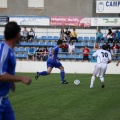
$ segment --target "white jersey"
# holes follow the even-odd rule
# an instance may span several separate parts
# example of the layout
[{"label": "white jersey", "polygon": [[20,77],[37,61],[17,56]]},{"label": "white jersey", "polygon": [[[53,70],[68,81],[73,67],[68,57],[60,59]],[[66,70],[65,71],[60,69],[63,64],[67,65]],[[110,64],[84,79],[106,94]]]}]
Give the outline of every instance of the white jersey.
[{"label": "white jersey", "polygon": [[95,57],[97,56],[97,63],[104,63],[108,64],[108,61],[111,60],[111,55],[109,51],[108,53],[108,51],[101,49],[97,50],[92,56]]}]

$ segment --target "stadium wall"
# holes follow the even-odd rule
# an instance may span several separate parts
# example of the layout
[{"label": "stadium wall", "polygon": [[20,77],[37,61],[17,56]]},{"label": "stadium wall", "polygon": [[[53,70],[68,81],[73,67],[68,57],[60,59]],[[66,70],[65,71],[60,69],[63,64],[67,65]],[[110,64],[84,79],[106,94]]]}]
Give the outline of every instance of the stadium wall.
[{"label": "stadium wall", "polygon": [[7,3],[8,7],[6,8],[0,8],[0,15],[10,15],[8,16],[12,15],[16,16],[17,15],[35,15],[40,16],[38,15],[46,16],[59,15],[76,16],[92,16],[92,6],[93,0],[44,0],[44,8],[39,9],[37,8],[28,8],[28,0],[7,0]]},{"label": "stadium wall", "polygon": [[0,8],[0,15],[7,16],[24,16],[22,15],[31,16],[29,15],[36,16],[34,15],[39,16],[83,16],[87,17],[104,16],[120,16],[120,14],[96,14],[96,0],[44,0],[44,8],[39,8],[41,9],[35,8],[28,8],[28,0],[7,0],[7,8]]},{"label": "stadium wall", "polygon": [[[67,73],[85,73],[92,74],[94,69],[94,67],[96,63],[88,62],[78,62],[70,61],[68,62],[62,62],[63,65],[65,69],[66,74]],[[46,66],[46,62],[29,61],[17,61],[17,63],[16,72],[20,72],[24,73],[22,72],[29,73],[34,73],[38,71],[42,71],[47,69]],[[118,67],[117,67],[115,62],[113,62],[107,66],[109,67],[108,68],[106,73],[109,74],[120,74],[120,66]],[[58,73],[60,72],[59,69],[55,69],[55,67],[52,72],[53,73]]]}]

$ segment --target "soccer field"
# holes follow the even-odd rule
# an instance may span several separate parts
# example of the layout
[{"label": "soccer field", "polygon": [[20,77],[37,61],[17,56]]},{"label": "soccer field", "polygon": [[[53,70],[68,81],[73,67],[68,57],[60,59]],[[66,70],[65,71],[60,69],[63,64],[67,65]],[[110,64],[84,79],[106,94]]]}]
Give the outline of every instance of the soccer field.
[{"label": "soccer field", "polygon": [[[31,77],[33,80],[31,85],[29,86],[24,85],[20,83],[16,83],[16,92],[14,93],[10,93],[10,99],[16,116],[16,120],[120,120],[120,102],[119,104],[120,98],[120,75],[106,75],[105,78],[105,88],[103,89],[102,90],[100,82],[99,78],[96,79],[94,88],[90,89],[89,87],[91,76],[90,74],[66,74],[66,80],[70,83],[66,85],[60,83],[60,79],[59,74],[52,74],[48,76],[44,77],[40,77],[37,81],[34,78],[34,74],[18,73],[18,75],[22,75]],[[74,79],[79,79],[81,82],[79,86],[75,86],[73,83]]]}]

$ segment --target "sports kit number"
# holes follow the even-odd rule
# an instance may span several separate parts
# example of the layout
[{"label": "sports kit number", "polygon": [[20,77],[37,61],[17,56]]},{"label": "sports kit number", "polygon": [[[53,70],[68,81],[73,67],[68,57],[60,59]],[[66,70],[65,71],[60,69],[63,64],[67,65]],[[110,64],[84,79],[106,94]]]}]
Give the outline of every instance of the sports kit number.
[{"label": "sports kit number", "polygon": [[103,57],[109,58],[108,57],[108,53],[104,52],[106,53],[102,52],[101,52]]}]

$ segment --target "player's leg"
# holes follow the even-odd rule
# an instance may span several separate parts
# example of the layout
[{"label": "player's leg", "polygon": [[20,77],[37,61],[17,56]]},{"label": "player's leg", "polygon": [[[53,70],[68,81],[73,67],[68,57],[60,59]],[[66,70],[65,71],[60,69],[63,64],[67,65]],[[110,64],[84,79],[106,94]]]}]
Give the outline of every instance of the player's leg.
[{"label": "player's leg", "polygon": [[[15,120],[15,117],[12,107],[8,98],[3,98],[4,100],[3,104],[4,102],[4,106],[6,106],[4,112],[2,114],[2,120]],[[0,120],[1,120],[1,119],[0,118]]]},{"label": "player's leg", "polygon": [[93,88],[94,87],[95,77],[97,76],[98,78],[100,70],[100,66],[101,65],[97,64],[94,69],[93,75],[92,75],[91,79],[90,88]]},{"label": "player's leg", "polygon": [[3,115],[2,119],[0,119],[1,120],[15,120],[15,116],[13,111],[9,112],[5,112]]},{"label": "player's leg", "polygon": [[37,72],[35,78],[37,80],[39,76],[45,76],[50,74],[52,70],[53,66],[54,68],[53,64],[54,66],[54,61],[50,59],[48,60],[47,61],[47,71]]},{"label": "player's leg", "polygon": [[95,75],[93,74],[91,78],[90,88],[93,88],[95,79]]},{"label": "player's leg", "polygon": [[64,84],[68,84],[68,83],[65,79],[65,73],[64,68],[65,67],[61,66],[59,67],[60,71],[61,83]]},{"label": "player's leg", "polygon": [[47,70],[48,71],[45,71],[39,72],[39,76],[42,75],[40,76],[45,76],[50,74],[52,70],[52,67],[48,67]]},{"label": "player's leg", "polygon": [[48,71],[37,72],[35,78],[37,80],[39,76],[45,76],[50,74],[52,70],[52,67],[48,67],[47,70]]},{"label": "player's leg", "polygon": [[104,76],[106,72],[107,66],[107,64],[102,64],[100,74],[100,79],[102,86],[103,89],[105,87],[104,82]]},{"label": "player's leg", "polygon": [[68,83],[65,79],[65,73],[63,65],[57,60],[56,59],[54,66],[56,68],[60,69],[60,73],[61,81],[62,84],[68,84]]},{"label": "player's leg", "polygon": [[2,120],[2,113],[0,111],[0,120]]}]

